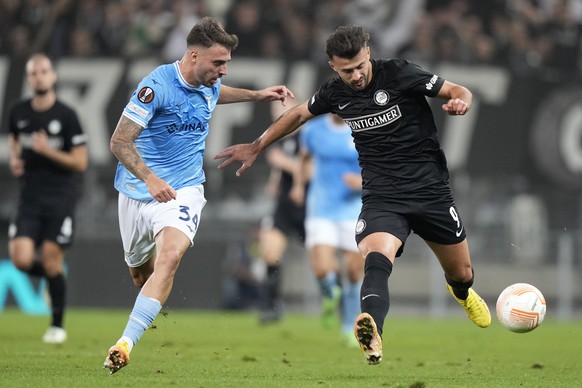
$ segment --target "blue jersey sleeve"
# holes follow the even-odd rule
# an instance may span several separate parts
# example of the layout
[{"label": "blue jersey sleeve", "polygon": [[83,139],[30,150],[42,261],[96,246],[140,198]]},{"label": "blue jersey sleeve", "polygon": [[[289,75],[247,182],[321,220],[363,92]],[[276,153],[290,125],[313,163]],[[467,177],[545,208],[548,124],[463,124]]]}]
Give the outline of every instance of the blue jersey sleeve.
[{"label": "blue jersey sleeve", "polygon": [[132,95],[128,103],[124,109],[123,114],[132,120],[145,128],[159,107],[164,106],[165,102],[165,96],[167,88],[157,80],[160,76],[156,73],[160,71],[159,67],[142,80]]}]

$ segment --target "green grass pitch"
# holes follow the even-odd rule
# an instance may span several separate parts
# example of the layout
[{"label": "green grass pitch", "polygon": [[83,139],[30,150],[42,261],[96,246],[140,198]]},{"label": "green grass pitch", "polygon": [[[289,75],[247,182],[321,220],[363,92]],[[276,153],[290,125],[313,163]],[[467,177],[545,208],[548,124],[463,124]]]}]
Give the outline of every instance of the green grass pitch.
[{"label": "green grass pitch", "polygon": [[434,320],[419,318],[389,317],[385,325],[384,362],[377,366],[368,366],[360,350],[347,347],[337,331],[324,329],[317,316],[288,315],[279,324],[260,326],[255,315],[250,313],[181,311],[164,310],[133,351],[130,365],[113,375],[101,367],[107,350],[118,338],[126,322],[129,311],[109,310],[71,309],[65,318],[70,339],[63,345],[45,345],[40,340],[48,322],[48,317],[27,316],[13,308],[0,313],[0,387],[51,387],[66,388],[89,387],[334,387],[575,387],[582,386],[582,321],[563,323],[548,319],[535,331],[525,334],[510,333],[495,322],[487,329],[479,329],[467,319]]}]

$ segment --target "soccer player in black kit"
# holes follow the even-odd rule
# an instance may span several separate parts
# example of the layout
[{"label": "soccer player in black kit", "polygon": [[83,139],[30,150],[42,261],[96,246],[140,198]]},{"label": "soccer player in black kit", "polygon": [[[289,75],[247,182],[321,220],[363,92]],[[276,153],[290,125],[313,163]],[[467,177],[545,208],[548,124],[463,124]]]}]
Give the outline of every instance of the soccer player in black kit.
[{"label": "soccer player in black kit", "polygon": [[402,252],[408,235],[413,231],[422,238],[436,255],[444,271],[447,289],[464,309],[471,320],[480,327],[489,327],[491,316],[487,305],[472,288],[474,275],[463,223],[456,208],[453,195],[448,183],[448,173],[445,156],[440,147],[432,112],[425,97],[439,97],[445,101],[441,108],[449,115],[464,115],[470,110],[473,94],[466,88],[443,79],[403,59],[375,60],[370,58],[369,35],[359,26],[340,26],[326,41],[326,53],[331,67],[339,76],[327,82],[306,102],[284,113],[254,143],[234,145],[217,154],[214,158],[227,158],[218,167],[223,168],[235,161],[243,162],[236,174],[240,176],[267,146],[291,132],[315,116],[331,112],[343,118],[350,127],[358,153],[363,179],[362,208],[355,232],[359,250],[365,261],[365,272],[361,293],[361,313],[356,319],[354,327],[355,335],[370,365],[378,364],[382,359],[382,338],[384,321],[389,309],[388,279],[392,271],[394,261]]},{"label": "soccer player in black kit", "polygon": [[[16,216],[9,228],[9,253],[11,260],[16,267],[32,276],[46,277],[51,301],[52,322],[42,338],[45,343],[63,343],[68,336],[63,326],[63,317],[65,308],[66,282],[63,271],[64,249],[72,243],[74,210],[79,192],[79,174],[87,170],[88,160],[85,137],[75,112],[57,99],[54,87],[57,77],[50,59],[42,54],[35,54],[27,61],[26,68],[27,81],[33,92],[33,97],[12,105],[9,114],[9,138],[10,168],[13,175],[19,178],[20,192]],[[40,260],[36,260],[37,250]]]}]

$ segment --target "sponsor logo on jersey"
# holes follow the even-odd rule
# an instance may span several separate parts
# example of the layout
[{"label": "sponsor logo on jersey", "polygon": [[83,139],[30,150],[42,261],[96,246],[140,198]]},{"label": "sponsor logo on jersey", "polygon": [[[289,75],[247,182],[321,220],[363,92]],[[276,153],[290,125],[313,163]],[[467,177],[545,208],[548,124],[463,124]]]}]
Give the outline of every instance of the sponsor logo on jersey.
[{"label": "sponsor logo on jersey", "polygon": [[145,109],[141,107],[130,101],[127,106],[127,109],[132,112],[145,119],[147,117],[148,113],[149,112]]},{"label": "sponsor logo on jersey", "polygon": [[395,105],[381,112],[371,115],[348,119],[344,119],[347,124],[353,132],[359,132],[377,128],[390,124],[402,117],[402,115],[398,105]]},{"label": "sponsor logo on jersey", "polygon": [[[62,150],[64,145],[64,138],[57,136],[49,136],[47,141],[49,148]],[[33,139],[32,134],[20,134],[18,139],[20,144],[23,149],[33,149]]]},{"label": "sponsor logo on jersey", "polygon": [[152,88],[146,86],[141,89],[138,93],[138,98],[141,102],[146,104],[152,102],[154,98],[155,94]]},{"label": "sponsor logo on jersey", "polygon": [[437,75],[433,75],[429,82],[425,84],[426,89],[430,91],[436,83],[438,79],[438,77]]},{"label": "sponsor logo on jersey", "polygon": [[389,102],[390,98],[389,94],[384,90],[378,90],[374,95],[374,100],[377,105],[382,106],[386,105]]},{"label": "sponsor logo on jersey", "polygon": [[170,124],[166,126],[166,129],[169,134],[172,134],[178,131],[178,132],[187,131],[203,131],[204,127],[201,123],[197,122],[198,123],[183,123],[179,126],[174,123]]},{"label": "sponsor logo on jersey", "polygon": [[345,108],[352,103],[350,102],[348,102],[344,104],[339,104],[338,107],[339,110],[343,110]]}]

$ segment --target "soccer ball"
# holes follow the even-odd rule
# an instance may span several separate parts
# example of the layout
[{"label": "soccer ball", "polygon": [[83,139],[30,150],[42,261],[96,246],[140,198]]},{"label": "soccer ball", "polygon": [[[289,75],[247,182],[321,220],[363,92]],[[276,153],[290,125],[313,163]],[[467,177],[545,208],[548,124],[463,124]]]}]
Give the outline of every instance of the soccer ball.
[{"label": "soccer ball", "polygon": [[516,283],[505,288],[499,296],[496,305],[496,311],[498,320],[504,327],[513,332],[520,333],[524,333],[532,331],[540,325],[545,317],[546,309],[546,302],[542,293],[535,287],[526,283]]}]

